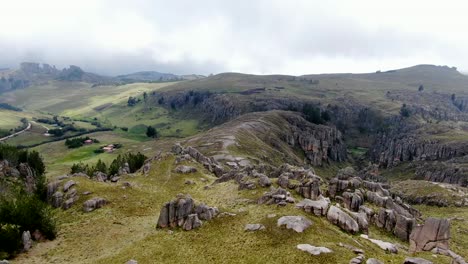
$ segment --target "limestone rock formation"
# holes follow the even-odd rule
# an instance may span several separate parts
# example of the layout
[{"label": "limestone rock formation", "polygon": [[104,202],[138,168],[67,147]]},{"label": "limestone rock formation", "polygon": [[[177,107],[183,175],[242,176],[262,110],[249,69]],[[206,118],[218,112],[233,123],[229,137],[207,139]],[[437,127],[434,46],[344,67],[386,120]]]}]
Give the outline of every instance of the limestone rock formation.
[{"label": "limestone rock formation", "polygon": [[407,257],[407,259],[406,257],[403,264],[432,264],[433,262],[427,260],[422,258],[411,257]]},{"label": "limestone rock formation", "polygon": [[419,225],[414,227],[409,237],[410,241],[410,252],[426,251],[430,251],[434,248],[438,248],[447,250],[449,249],[450,229],[450,224],[449,220],[445,219],[433,218],[428,218],[423,225]]},{"label": "limestone rock formation", "polygon": [[279,218],[277,222],[278,227],[279,226],[286,226],[287,229],[292,229],[297,232],[301,233],[312,225],[312,221],[302,216],[284,216],[280,218]]},{"label": "limestone rock formation", "polygon": [[197,172],[197,169],[196,168],[191,166],[180,165],[176,167],[175,170],[176,173],[180,173],[185,174]]},{"label": "limestone rock formation", "polygon": [[272,186],[269,192],[265,192],[263,196],[258,200],[258,204],[266,204],[268,205],[275,204],[279,205],[284,206],[288,203],[294,203],[294,199],[292,199],[290,192],[289,192],[284,189],[280,187],[276,189]]},{"label": "limestone rock formation", "polygon": [[389,252],[394,253],[398,253],[398,249],[396,245],[392,244],[392,243],[370,238],[366,235],[362,234],[361,237],[368,240],[373,243],[377,245],[382,249]]},{"label": "limestone rock formation", "polygon": [[327,215],[328,209],[330,205],[330,199],[328,198],[324,198],[323,196],[319,196],[317,200],[314,201],[309,199],[305,199],[297,204],[296,205],[297,208],[300,208],[309,213],[312,213],[318,216],[323,216]]},{"label": "limestone rock formation", "polygon": [[103,198],[97,197],[95,197],[84,202],[83,205],[83,211],[86,212],[90,212],[95,210],[96,209],[100,208],[106,204],[107,204],[107,200]]},{"label": "limestone rock formation", "polygon": [[177,227],[181,227],[187,231],[198,228],[202,225],[202,220],[210,220],[214,217],[219,213],[218,209],[215,207],[211,207],[207,206],[203,203],[197,206],[191,196],[187,194],[188,195],[179,194],[175,199],[169,202],[165,203],[161,209],[157,224],[157,228]]},{"label": "limestone rock formation", "polygon": [[313,246],[309,244],[300,244],[296,247],[300,250],[307,252],[312,255],[319,255],[323,253],[332,253],[332,250],[329,249],[325,247],[319,247]]},{"label": "limestone rock formation", "polygon": [[357,222],[349,215],[339,208],[335,206],[332,205],[328,211],[327,215],[327,219],[334,224],[338,226],[342,229],[346,231],[351,233],[355,233],[359,232],[359,226]]}]

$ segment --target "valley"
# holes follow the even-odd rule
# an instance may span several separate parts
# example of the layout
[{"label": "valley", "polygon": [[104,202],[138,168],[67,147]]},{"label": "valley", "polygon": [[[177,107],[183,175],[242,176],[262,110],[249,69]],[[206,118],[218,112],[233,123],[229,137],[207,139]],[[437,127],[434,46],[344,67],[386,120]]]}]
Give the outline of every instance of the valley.
[{"label": "valley", "polygon": [[[362,74],[326,74],[295,76],[224,73],[187,80],[169,75],[153,74],[158,81],[147,80],[144,72],[114,78],[83,72],[80,78],[62,77],[76,68],[31,74],[24,66],[21,70],[7,72],[23,79],[28,86],[0,91],[0,101],[22,111],[0,109],[0,129],[9,135],[27,120],[30,129],[0,143],[39,153],[45,165],[45,199],[51,206],[57,228],[55,239],[35,238],[29,250],[13,254],[10,263],[130,263],[132,259],[141,263],[347,263],[356,258],[377,259],[383,263],[403,263],[409,257],[418,257],[436,263],[463,263],[468,257],[468,90],[468,76],[446,66],[422,65],[385,72]],[[0,190],[9,190],[16,186],[29,185],[37,172],[23,173],[20,163],[11,165],[0,159]],[[428,249],[414,250],[415,244],[422,243],[417,237],[417,227],[434,218],[446,220],[450,225],[440,227],[446,238],[437,237],[437,247],[428,242]],[[202,203],[219,210],[217,216],[200,219],[203,224],[197,228],[185,228],[189,217],[203,218],[197,209],[183,207],[187,199],[178,194],[190,195],[197,204]],[[301,233],[276,224],[284,216],[299,216],[312,224]],[[163,215],[165,204],[177,206],[167,219],[177,218],[169,227],[156,227]],[[332,253],[311,254],[298,249],[299,243],[328,248]],[[142,165],[130,159],[118,160],[129,153],[145,155]],[[391,244],[392,248],[386,250],[362,235]],[[103,198],[103,204],[86,209],[94,198]],[[248,224],[260,224],[261,230],[245,231]],[[79,146],[70,148],[65,141],[78,138]],[[150,127],[155,129],[155,134],[149,135]],[[326,207],[318,207],[317,203],[327,203]],[[103,162],[105,171],[97,169]],[[435,247],[446,251],[435,252]],[[334,209],[340,217],[334,218]]]}]

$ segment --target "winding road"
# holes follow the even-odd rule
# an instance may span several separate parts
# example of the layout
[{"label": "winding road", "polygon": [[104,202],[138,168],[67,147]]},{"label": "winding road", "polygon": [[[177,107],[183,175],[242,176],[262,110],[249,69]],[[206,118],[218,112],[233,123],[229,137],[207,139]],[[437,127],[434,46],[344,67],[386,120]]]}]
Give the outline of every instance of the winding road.
[{"label": "winding road", "polygon": [[24,129],[20,131],[5,137],[1,138],[0,137],[0,142],[16,136],[25,132],[31,128],[32,124],[29,122],[28,121],[28,126]]}]

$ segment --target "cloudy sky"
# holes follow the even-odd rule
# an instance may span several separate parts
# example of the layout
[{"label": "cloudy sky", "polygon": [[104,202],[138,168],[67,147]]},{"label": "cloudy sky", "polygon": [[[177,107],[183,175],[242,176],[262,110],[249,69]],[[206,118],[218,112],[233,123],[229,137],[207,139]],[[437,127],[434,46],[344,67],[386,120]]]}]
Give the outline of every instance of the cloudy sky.
[{"label": "cloudy sky", "polygon": [[46,62],[61,67],[71,64],[78,65],[88,71],[112,75],[144,70],[153,70],[183,74],[189,73],[206,74],[230,71],[263,74],[280,73],[297,75],[311,73],[350,72],[371,72],[409,66],[417,64],[433,64],[455,66],[468,72],[468,21],[467,17],[468,5],[461,1],[395,0],[391,1],[285,0],[212,0],[163,1],[155,0],[82,0],[78,1],[58,0],[0,0],[0,67],[16,67],[20,61]]}]

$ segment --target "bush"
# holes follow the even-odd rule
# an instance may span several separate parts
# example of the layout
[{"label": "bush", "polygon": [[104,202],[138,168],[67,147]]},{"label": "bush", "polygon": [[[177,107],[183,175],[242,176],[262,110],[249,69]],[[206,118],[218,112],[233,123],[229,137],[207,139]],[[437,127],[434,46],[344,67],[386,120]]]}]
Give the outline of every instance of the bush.
[{"label": "bush", "polygon": [[302,112],[303,113],[306,120],[312,123],[317,124],[322,124],[324,123],[324,119],[323,121],[322,117],[320,108],[316,107],[311,104],[306,103],[303,107]]},{"label": "bush", "polygon": [[405,118],[410,116],[410,111],[407,107],[406,104],[403,104],[403,105],[400,110],[400,115],[404,117],[405,117]]},{"label": "bush", "polygon": [[22,232],[27,231],[33,232],[37,230],[48,239],[54,239],[57,233],[55,219],[53,213],[52,208],[43,201],[42,201],[35,195],[29,195],[21,192],[17,192],[10,198],[0,197],[0,240],[2,247],[0,251],[2,251],[10,256],[14,255],[21,247],[21,236]]}]

